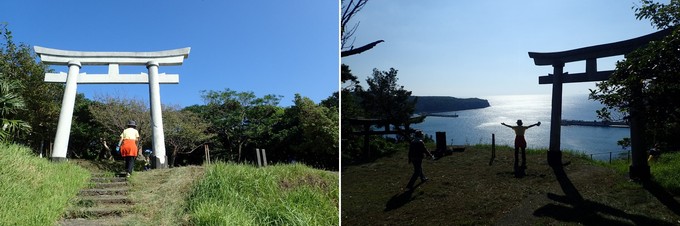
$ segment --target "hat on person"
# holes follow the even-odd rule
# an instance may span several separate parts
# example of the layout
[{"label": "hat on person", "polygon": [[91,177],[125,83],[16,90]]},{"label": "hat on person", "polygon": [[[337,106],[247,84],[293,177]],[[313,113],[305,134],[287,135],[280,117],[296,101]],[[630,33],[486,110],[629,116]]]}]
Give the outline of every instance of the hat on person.
[{"label": "hat on person", "polygon": [[133,120],[129,120],[127,124],[127,126],[137,127],[136,126],[136,122]]}]

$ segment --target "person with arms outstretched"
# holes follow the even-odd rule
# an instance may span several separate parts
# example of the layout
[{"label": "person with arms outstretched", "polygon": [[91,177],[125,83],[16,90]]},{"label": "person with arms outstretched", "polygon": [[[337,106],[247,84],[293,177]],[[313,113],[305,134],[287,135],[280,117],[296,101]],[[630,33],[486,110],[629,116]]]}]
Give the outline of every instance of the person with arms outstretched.
[{"label": "person with arms outstretched", "polygon": [[[523,175],[526,168],[526,153],[525,148],[526,150],[527,144],[524,135],[526,130],[534,126],[540,126],[541,122],[527,126],[523,126],[522,120],[517,120],[517,126],[511,126],[504,123],[500,123],[503,125],[510,128],[514,131],[516,135],[514,145],[515,150],[514,157],[514,170],[516,175]],[[522,161],[521,166],[518,166],[518,153],[521,148],[522,155]]]}]

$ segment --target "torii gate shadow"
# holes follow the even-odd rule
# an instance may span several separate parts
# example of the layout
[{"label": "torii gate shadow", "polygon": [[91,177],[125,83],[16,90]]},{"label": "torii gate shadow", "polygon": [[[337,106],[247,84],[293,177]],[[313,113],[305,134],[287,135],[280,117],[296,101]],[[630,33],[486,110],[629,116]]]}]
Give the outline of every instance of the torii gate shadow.
[{"label": "torii gate shadow", "polygon": [[[584,199],[580,193],[568,177],[562,165],[552,167],[559,184],[565,195],[559,195],[548,192],[547,197],[551,200],[565,204],[570,205],[571,207],[553,204],[548,204],[534,211],[533,215],[541,217],[546,216],[562,221],[571,222],[576,222],[588,225],[627,225],[631,223],[604,217],[603,214],[629,220],[636,225],[674,225],[674,223],[652,218],[647,216],[627,213],[624,211],[604,204]],[[662,187],[655,183],[650,181],[643,184],[644,187],[678,216],[680,212],[680,204],[667,192]]]}]

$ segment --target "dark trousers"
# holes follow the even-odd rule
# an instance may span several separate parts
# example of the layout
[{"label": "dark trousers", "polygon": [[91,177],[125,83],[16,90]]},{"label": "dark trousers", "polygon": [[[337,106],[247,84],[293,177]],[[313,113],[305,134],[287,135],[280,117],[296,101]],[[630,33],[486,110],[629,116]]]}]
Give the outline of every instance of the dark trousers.
[{"label": "dark trousers", "polygon": [[526,153],[525,148],[521,148],[522,159],[521,166],[518,165],[519,156],[518,156],[520,148],[521,147],[515,147],[514,158],[514,172],[516,176],[524,176],[526,167]]},{"label": "dark trousers", "polygon": [[410,180],[407,186],[408,188],[412,188],[414,184],[419,176],[422,181],[426,180],[426,178],[423,173],[422,166],[422,159],[414,159],[412,162],[414,169],[414,171]]},{"label": "dark trousers", "polygon": [[[514,167],[518,167],[518,162],[519,158],[518,154],[519,154],[520,147],[515,147],[514,158]],[[521,155],[522,160],[521,165],[522,167],[526,167],[526,153],[525,148],[521,148],[521,152],[522,156]]]},{"label": "dark trousers", "polygon": [[126,156],[125,158],[124,156],[125,162],[126,172],[132,174],[134,168],[135,158],[134,156]]}]

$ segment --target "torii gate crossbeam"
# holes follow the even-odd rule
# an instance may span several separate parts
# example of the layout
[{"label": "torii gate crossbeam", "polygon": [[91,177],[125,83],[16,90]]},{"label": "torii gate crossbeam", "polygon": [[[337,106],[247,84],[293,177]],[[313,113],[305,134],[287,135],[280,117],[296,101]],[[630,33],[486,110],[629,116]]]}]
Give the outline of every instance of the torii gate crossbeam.
[{"label": "torii gate crossbeam", "polygon": [[[48,65],[68,65],[68,73],[45,73],[45,82],[66,83],[54,144],[54,149],[50,158],[54,161],[62,161],[66,159],[68,145],[77,88],[77,83],[90,84],[149,84],[150,105],[152,120],[153,150],[152,164],[154,168],[167,168],[160,96],[160,83],[169,83],[174,84],[179,83],[179,75],[173,74],[158,74],[158,66],[168,66],[181,65],[188,56],[191,48],[185,48],[153,52],[106,52],[72,51],[47,48],[34,45],[34,50],[40,57],[42,62]],[[131,74],[119,74],[119,65],[145,65],[149,73]],[[80,68],[85,65],[108,65],[109,69],[107,74],[91,74],[79,73]]]}]

